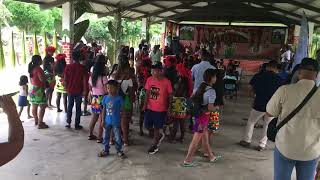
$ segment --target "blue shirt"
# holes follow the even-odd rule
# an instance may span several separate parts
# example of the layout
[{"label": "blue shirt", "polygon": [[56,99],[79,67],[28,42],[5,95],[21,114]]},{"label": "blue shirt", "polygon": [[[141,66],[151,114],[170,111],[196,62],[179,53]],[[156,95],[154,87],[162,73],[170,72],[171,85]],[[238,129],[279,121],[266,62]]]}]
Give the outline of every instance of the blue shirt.
[{"label": "blue shirt", "polygon": [[122,108],[123,102],[123,98],[120,96],[112,96],[105,95],[102,102],[103,107],[106,107],[105,122],[106,125],[110,125],[119,127],[120,125],[120,113]]},{"label": "blue shirt", "polygon": [[282,80],[276,73],[269,71],[264,71],[266,72],[261,72],[257,74],[251,79],[250,84],[253,88],[253,90],[256,96],[254,101],[253,108],[254,109],[261,112],[266,112],[266,106],[269,101],[278,88],[282,85],[283,85]]},{"label": "blue shirt", "polygon": [[194,81],[194,85],[193,92],[197,92],[196,91],[200,85],[203,81],[203,77],[204,73],[207,69],[215,69],[215,67],[211,65],[208,61],[201,61],[200,63],[195,65],[191,70],[192,72],[192,76]]}]

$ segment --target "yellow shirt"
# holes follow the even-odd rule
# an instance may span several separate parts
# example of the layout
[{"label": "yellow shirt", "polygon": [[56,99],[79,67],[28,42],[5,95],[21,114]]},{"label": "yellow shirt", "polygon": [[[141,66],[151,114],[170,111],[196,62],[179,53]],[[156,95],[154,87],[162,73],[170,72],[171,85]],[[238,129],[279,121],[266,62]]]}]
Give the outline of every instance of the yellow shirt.
[{"label": "yellow shirt", "polygon": [[[286,157],[290,159],[304,161],[314,160],[320,156],[320,90],[318,90],[303,108],[285,125],[280,129],[277,135],[276,140],[276,146],[281,153]],[[311,90],[314,86],[315,82],[311,80],[301,80],[295,84],[287,85],[280,87],[272,97],[267,105],[267,112],[271,115],[275,117],[279,117],[278,123],[282,121],[286,117],[302,102],[305,97]]]}]

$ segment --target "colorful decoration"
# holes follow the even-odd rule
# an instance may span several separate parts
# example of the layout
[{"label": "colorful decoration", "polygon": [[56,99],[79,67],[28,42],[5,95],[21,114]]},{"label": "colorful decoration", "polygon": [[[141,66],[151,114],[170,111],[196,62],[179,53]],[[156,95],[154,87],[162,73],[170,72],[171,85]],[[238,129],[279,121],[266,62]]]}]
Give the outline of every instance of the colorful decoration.
[{"label": "colorful decoration", "polygon": [[57,54],[55,57],[56,60],[59,61],[65,59],[67,57],[66,54]]}]

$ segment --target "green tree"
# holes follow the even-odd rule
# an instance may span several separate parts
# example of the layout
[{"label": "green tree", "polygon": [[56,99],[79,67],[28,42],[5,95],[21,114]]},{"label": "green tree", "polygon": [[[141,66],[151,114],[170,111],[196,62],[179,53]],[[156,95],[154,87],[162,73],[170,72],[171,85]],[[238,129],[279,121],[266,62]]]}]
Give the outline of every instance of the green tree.
[{"label": "green tree", "polygon": [[0,0],[0,70],[4,68],[5,68],[5,63],[4,52],[1,34],[1,28],[6,25],[8,24],[8,19],[9,21],[11,17],[11,13],[10,12],[3,3],[3,0]]}]

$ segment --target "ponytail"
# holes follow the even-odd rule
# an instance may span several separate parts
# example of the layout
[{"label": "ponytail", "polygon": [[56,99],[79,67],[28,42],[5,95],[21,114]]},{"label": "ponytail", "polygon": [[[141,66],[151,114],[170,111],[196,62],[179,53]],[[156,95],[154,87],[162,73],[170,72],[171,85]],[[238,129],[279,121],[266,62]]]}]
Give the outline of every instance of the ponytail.
[{"label": "ponytail", "polygon": [[37,55],[33,55],[35,56],[32,56],[32,60],[31,61],[28,65],[28,72],[31,79],[33,77],[32,72],[34,68],[40,64],[41,64],[40,62],[42,61],[41,56]]},{"label": "ponytail", "polygon": [[208,85],[206,82],[202,82],[196,92],[192,98],[193,100],[193,102],[195,102],[199,104],[203,104],[203,96],[206,91],[206,89]]}]

